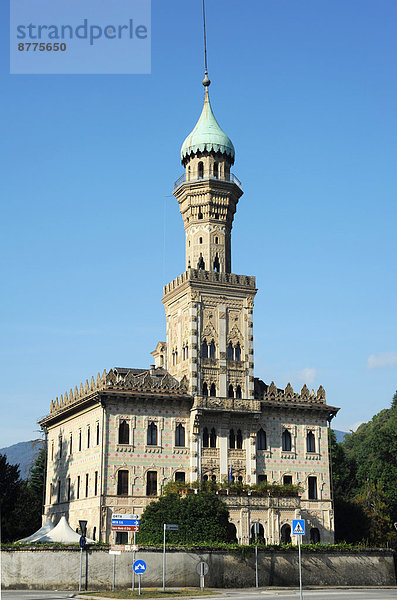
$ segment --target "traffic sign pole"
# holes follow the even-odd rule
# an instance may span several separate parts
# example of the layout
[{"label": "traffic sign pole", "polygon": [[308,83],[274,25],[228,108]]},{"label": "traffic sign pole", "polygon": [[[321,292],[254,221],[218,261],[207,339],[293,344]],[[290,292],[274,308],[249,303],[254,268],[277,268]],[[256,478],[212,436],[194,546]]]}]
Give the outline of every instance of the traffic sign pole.
[{"label": "traffic sign pole", "polygon": [[255,527],[255,565],[256,573],[255,571],[256,579],[256,585],[257,589],[259,587],[258,576],[258,538],[257,527]]},{"label": "traffic sign pole", "polygon": [[298,545],[299,565],[299,576],[300,594],[300,600],[302,600],[302,574],[301,555],[301,535],[299,535],[298,538]]},{"label": "traffic sign pole", "polygon": [[139,582],[138,595],[141,595],[141,574],[139,574],[138,577]]},{"label": "traffic sign pole", "polygon": [[165,581],[166,561],[166,525],[164,522],[163,541],[163,587],[163,592],[165,592]]}]

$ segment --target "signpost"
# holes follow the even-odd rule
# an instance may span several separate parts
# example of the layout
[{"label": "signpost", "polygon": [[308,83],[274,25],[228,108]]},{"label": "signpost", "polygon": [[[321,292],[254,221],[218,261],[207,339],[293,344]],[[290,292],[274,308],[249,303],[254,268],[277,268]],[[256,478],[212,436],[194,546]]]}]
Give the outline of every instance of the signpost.
[{"label": "signpost", "polygon": [[141,575],[146,572],[147,566],[144,560],[139,559],[133,563],[133,572],[137,574],[138,574],[138,582],[139,580],[138,587],[138,594],[141,595]]},{"label": "signpost", "polygon": [[168,524],[164,523],[163,540],[163,592],[165,592],[166,569],[166,531],[177,531],[178,529],[178,524]]},{"label": "signpost", "polygon": [[260,525],[259,522],[254,522],[253,525],[254,529],[255,541],[255,575],[256,587],[259,587],[258,574],[258,537]]},{"label": "signpost", "polygon": [[82,556],[83,548],[85,547],[86,543],[86,534],[87,520],[79,520],[79,523],[81,535],[79,542],[80,546],[80,563],[79,584],[79,592],[81,591],[82,581]]},{"label": "signpost", "polygon": [[196,567],[196,572],[199,574],[200,578],[200,588],[202,592],[204,590],[205,582],[205,575],[209,572],[209,568],[207,563],[202,561],[202,562],[198,563]]},{"label": "signpost", "polygon": [[305,519],[293,519],[292,524],[292,534],[298,536],[298,544],[299,566],[299,571],[300,593],[300,600],[302,600],[302,576],[301,553],[301,540],[303,535],[305,535]]},{"label": "signpost", "polygon": [[[139,515],[128,513],[113,513],[111,519],[111,531],[118,532],[127,532],[132,531],[134,534],[133,561],[135,562],[136,534],[139,530]],[[116,555],[120,555],[121,551],[111,551],[108,553],[113,555],[113,576],[112,591],[115,587],[116,563]],[[133,571],[132,591],[134,588],[135,579],[134,577],[135,571]],[[125,546],[125,550],[130,549]]]}]

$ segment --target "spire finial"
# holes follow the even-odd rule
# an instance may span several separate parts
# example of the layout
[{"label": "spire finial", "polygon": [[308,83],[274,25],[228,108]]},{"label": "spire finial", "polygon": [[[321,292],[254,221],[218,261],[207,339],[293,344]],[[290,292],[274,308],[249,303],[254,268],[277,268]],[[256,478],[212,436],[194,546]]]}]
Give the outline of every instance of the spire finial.
[{"label": "spire finial", "polygon": [[205,0],[203,0],[202,4],[203,10],[203,23],[204,45],[204,54],[205,72],[205,76],[202,82],[205,88],[206,87],[207,88],[210,84],[211,82],[208,76],[207,59],[207,52],[206,31],[205,10]]}]

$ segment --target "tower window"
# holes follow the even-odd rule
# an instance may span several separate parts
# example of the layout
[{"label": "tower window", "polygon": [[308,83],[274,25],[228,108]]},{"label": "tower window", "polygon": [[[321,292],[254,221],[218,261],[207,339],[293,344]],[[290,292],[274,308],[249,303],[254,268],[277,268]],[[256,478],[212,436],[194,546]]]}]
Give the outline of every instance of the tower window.
[{"label": "tower window", "polygon": [[291,451],[292,444],[291,435],[289,431],[288,430],[284,430],[282,434],[282,450],[285,451]]},{"label": "tower window", "polygon": [[240,361],[241,359],[241,348],[239,343],[237,343],[235,348],[234,351],[234,357],[236,361]]},{"label": "tower window", "polygon": [[202,358],[207,358],[208,356],[208,345],[206,339],[204,339],[202,343],[201,350],[201,354]]},{"label": "tower window", "polygon": [[215,162],[213,167],[214,177],[216,179],[218,179],[219,169],[218,163],[216,162]]},{"label": "tower window", "polygon": [[209,347],[209,358],[214,359],[215,359],[216,349],[215,343],[213,339]]},{"label": "tower window", "polygon": [[124,420],[120,423],[119,428],[119,438],[118,443],[121,444],[129,444],[129,425],[127,421]]},{"label": "tower window", "polygon": [[203,162],[200,161],[198,164],[198,178],[201,179],[203,178],[204,174],[204,166]]},{"label": "tower window", "polygon": [[185,429],[181,423],[180,423],[176,426],[175,433],[175,446],[179,446],[184,447],[185,445]]},{"label": "tower window", "polygon": [[267,449],[267,445],[266,434],[262,427],[257,433],[256,440],[256,446],[257,450],[265,450]]},{"label": "tower window", "polygon": [[315,477],[309,477],[308,480],[308,495],[309,499],[314,500],[318,499],[317,498],[317,478]]},{"label": "tower window", "polygon": [[119,470],[118,472],[117,483],[117,495],[120,496],[127,496],[128,494],[128,484],[129,474],[127,470]]},{"label": "tower window", "polygon": [[209,435],[208,428],[204,426],[202,440],[202,444],[204,448],[208,448],[209,446]]},{"label": "tower window", "polygon": [[198,219],[201,220],[203,219],[203,215],[200,211],[198,214]]},{"label": "tower window", "polygon": [[219,272],[220,270],[220,263],[219,258],[217,253],[216,256],[214,260],[214,266],[213,264],[214,270],[214,271]]},{"label": "tower window", "polygon": [[208,396],[208,388],[207,383],[204,382],[202,389],[202,395],[204,396]]},{"label": "tower window", "polygon": [[241,387],[239,384],[236,388],[236,393],[235,397],[240,399],[242,398],[242,394]]},{"label": "tower window", "polygon": [[233,429],[231,429],[229,433],[229,448],[233,449],[236,447],[236,443],[235,434]]},{"label": "tower window", "polygon": [[242,433],[240,429],[237,431],[236,442],[236,448],[238,449],[242,449],[242,444],[243,442]]},{"label": "tower window", "polygon": [[234,398],[234,390],[233,385],[229,385],[228,392],[228,397],[230,398]]},{"label": "tower window", "polygon": [[216,387],[214,383],[212,383],[210,389],[210,395],[211,397],[215,397],[216,395]]},{"label": "tower window", "polygon": [[199,239],[199,243],[202,244],[203,242],[203,240],[201,236]]},{"label": "tower window", "polygon": [[315,452],[315,437],[312,431],[309,431],[307,434],[307,452]]},{"label": "tower window", "polygon": [[233,347],[231,342],[230,342],[227,347],[227,359],[229,360],[233,360]]},{"label": "tower window", "polygon": [[198,262],[197,269],[201,270],[205,270],[205,265],[204,260],[201,253],[200,252],[200,256]]},{"label": "tower window", "polygon": [[150,445],[157,445],[157,425],[152,421],[151,421],[148,426],[147,433],[147,444]]},{"label": "tower window", "polygon": [[211,448],[215,448],[216,446],[216,433],[214,428],[212,428],[210,434],[210,446]]},{"label": "tower window", "polygon": [[216,238],[215,236],[215,244],[218,245],[218,241],[219,241],[217,236]]}]

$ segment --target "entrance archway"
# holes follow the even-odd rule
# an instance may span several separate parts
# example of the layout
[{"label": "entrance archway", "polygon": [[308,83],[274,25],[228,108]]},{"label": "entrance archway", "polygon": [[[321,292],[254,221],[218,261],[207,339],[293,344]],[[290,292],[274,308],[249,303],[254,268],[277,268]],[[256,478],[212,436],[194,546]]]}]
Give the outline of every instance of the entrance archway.
[{"label": "entrance archway", "polygon": [[284,524],[281,529],[281,542],[282,544],[286,544],[291,543],[291,526],[288,524]]}]

